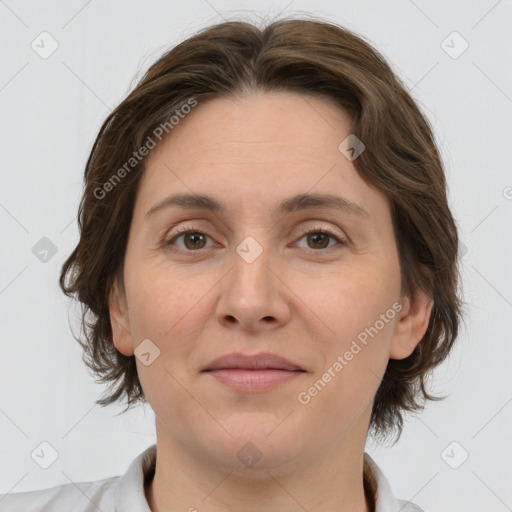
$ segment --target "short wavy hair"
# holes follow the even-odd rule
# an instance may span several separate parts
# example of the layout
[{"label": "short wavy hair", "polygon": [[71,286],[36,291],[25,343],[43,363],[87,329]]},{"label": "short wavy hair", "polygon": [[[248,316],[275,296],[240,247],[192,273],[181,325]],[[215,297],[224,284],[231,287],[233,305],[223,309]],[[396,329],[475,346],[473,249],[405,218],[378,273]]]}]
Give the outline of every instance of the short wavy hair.
[{"label": "short wavy hair", "polygon": [[[204,28],[163,54],[146,72],[132,91],[106,118],[94,143],[85,168],[83,193],[77,214],[80,236],[77,246],[63,265],[59,283],[65,295],[76,297],[81,305],[81,335],[75,337],[83,349],[83,360],[99,382],[109,383],[109,390],[95,403],[104,406],[127,398],[127,409],[138,402],[146,402],[137,372],[135,357],[123,355],[114,347],[108,304],[109,295],[116,278],[121,280],[128,235],[139,182],[144,171],[146,158],[133,158],[149,138],[192,99],[200,104],[208,98],[233,96],[250,91],[286,91],[329,99],[350,114],[351,130],[365,145],[365,150],[353,161],[356,171],[366,183],[380,191],[389,199],[401,270],[401,291],[411,297],[418,287],[429,293],[434,302],[426,333],[410,356],[401,360],[390,359],[373,404],[369,433],[385,439],[394,430],[400,438],[403,425],[403,412],[414,412],[422,408],[426,400],[440,400],[427,391],[426,380],[432,370],[447,357],[457,336],[463,303],[458,293],[460,283],[457,228],[447,202],[445,173],[430,124],[382,55],[360,36],[335,24],[310,17],[277,20],[261,28],[244,21],[229,21]],[[114,171],[123,169],[127,172],[111,187]]]}]

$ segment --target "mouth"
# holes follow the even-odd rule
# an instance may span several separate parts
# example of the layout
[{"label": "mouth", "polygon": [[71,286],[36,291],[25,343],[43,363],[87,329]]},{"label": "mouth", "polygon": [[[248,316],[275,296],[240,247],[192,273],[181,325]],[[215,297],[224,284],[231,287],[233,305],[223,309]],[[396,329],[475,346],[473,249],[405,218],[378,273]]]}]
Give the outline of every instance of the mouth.
[{"label": "mouth", "polygon": [[275,370],[298,371],[305,371],[303,368],[287,359],[278,355],[269,353],[262,353],[251,355],[240,353],[230,353],[214,360],[204,367],[202,371],[226,370],[230,369],[247,370]]},{"label": "mouth", "polygon": [[201,372],[211,375],[219,382],[238,392],[246,392],[251,393],[268,391],[293,380],[307,372],[296,364],[283,357],[274,354],[264,353],[253,355],[247,355],[239,353],[232,353],[214,360],[205,367]]}]

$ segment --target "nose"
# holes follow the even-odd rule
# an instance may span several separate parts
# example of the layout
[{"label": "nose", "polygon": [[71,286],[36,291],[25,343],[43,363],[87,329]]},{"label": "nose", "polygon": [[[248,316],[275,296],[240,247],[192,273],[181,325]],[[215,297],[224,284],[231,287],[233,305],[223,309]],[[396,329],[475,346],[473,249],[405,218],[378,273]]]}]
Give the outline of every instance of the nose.
[{"label": "nose", "polygon": [[217,307],[218,320],[227,327],[252,331],[276,329],[290,320],[289,291],[283,278],[281,267],[277,261],[272,259],[268,251],[264,251],[253,260],[244,256],[243,247],[240,253],[235,252],[233,258],[233,267],[221,284],[220,291],[221,295]]}]

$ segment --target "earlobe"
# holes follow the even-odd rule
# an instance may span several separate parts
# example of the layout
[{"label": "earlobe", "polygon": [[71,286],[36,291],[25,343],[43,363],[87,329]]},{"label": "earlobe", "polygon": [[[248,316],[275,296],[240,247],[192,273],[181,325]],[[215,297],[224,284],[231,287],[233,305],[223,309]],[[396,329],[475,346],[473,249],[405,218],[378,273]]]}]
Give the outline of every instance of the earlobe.
[{"label": "earlobe", "polygon": [[399,315],[390,349],[390,359],[403,359],[411,355],[415,348],[424,336],[429,324],[433,303],[432,297],[422,290],[417,288],[412,299],[406,296],[402,302],[403,308]]},{"label": "earlobe", "polygon": [[109,309],[112,332],[113,342],[118,351],[127,356],[130,356],[134,354],[134,348],[130,330],[127,305],[124,291],[120,291],[117,279],[116,278],[109,295]]}]

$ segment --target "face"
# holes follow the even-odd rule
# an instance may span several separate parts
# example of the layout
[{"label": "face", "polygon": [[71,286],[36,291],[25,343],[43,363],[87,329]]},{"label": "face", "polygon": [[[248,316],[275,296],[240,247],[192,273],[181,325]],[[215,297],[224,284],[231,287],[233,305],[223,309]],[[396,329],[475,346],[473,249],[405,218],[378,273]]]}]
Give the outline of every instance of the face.
[{"label": "face", "polygon": [[[210,462],[243,471],[239,452],[243,448],[261,456],[258,468],[267,469],[338,453],[347,446],[363,448],[373,400],[390,357],[399,359],[409,355],[426,330],[431,305],[419,295],[415,301],[400,296],[400,269],[388,199],[361,179],[350,160],[337,148],[350,133],[350,116],[326,100],[290,93],[252,93],[242,98],[216,99],[198,105],[149,156],[136,201],[125,258],[124,283],[111,295],[111,317],[116,348],[130,356],[145,339],[146,365],[137,356],[137,369],[145,395],[156,415],[158,442],[177,445]],[[235,388],[204,369],[216,358],[233,352],[247,354],[271,353],[286,358],[303,371],[282,373],[283,380],[258,388]],[[212,197],[222,208],[214,210],[190,204],[186,207],[164,201],[173,194]],[[279,210],[282,203],[302,194],[342,197],[346,206],[296,201]]]}]

